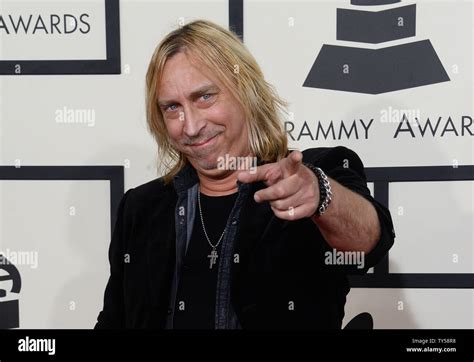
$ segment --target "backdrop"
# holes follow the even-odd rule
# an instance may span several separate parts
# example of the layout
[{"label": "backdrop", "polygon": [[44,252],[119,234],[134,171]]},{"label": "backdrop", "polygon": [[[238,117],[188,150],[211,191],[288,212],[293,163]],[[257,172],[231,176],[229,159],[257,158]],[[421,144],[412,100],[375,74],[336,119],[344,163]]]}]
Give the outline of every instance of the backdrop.
[{"label": "backdrop", "polygon": [[0,0],[0,254],[0,328],[92,328],[102,307],[103,293],[109,274],[107,255],[117,204],[124,191],[158,177],[154,139],[147,133],[144,106],[145,72],[153,50],[166,33],[190,21],[204,17],[237,32],[262,67],[267,79],[291,105],[285,125],[291,146],[300,149],[343,145],[357,151],[366,168],[372,194],[390,208],[397,238],[389,256],[365,277],[351,279],[352,289],[348,297],[344,325],[361,312],[371,313],[376,328],[474,328],[473,154],[473,24],[474,4],[472,0],[365,1],[361,0],[259,1],[63,0]]}]

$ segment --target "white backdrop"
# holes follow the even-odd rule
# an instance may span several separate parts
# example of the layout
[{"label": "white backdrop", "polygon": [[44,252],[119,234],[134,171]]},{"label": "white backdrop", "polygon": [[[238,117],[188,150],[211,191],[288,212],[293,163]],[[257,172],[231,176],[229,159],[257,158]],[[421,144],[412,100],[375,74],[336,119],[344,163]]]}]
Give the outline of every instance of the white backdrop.
[{"label": "white backdrop", "polygon": [[[424,0],[371,8],[377,10],[417,3],[416,37],[372,45],[336,40],[336,11],[337,7],[355,9],[348,0],[279,1],[244,0],[244,41],[261,66],[267,79],[290,104],[294,140],[289,145],[300,149],[344,145],[356,151],[367,167],[474,165],[473,124],[461,134],[462,116],[473,118],[473,30],[474,0]],[[125,190],[157,177],[155,146],[146,129],[144,106],[144,81],[146,69],[153,50],[162,37],[181,23],[204,17],[225,27],[229,25],[228,0],[192,1],[120,0],[121,74],[83,75],[0,75],[0,166],[125,165]],[[10,294],[0,300],[20,299],[20,328],[92,328],[102,305],[103,294],[108,275],[107,249],[110,241],[109,186],[107,181],[28,181],[0,180],[0,252],[28,252],[31,260],[16,265],[23,279],[20,295]],[[474,191],[473,181],[451,182],[410,182],[389,184],[389,202],[397,236],[390,254],[389,271],[393,273],[474,273],[473,222]],[[451,81],[376,95],[303,87],[304,82],[323,44],[364,47],[375,49],[429,38]],[[353,288],[349,295],[344,324],[361,312],[370,312],[377,328],[474,328],[474,291],[470,288]],[[0,26],[0,60],[57,59],[103,59],[105,55],[104,9],[101,1],[48,1],[0,0],[0,14],[59,13],[90,14],[90,34],[56,35],[5,35]],[[398,125],[396,117],[402,111],[419,117],[422,126],[428,118],[434,123],[442,117],[435,136],[422,136],[414,126],[415,137],[404,131],[394,138]],[[337,134],[342,121],[348,130],[354,120],[360,137],[314,137],[319,126],[326,129],[332,120]],[[69,123],[57,121],[69,111],[85,110],[86,118]],[[456,131],[441,133],[450,116]],[[0,288],[9,289],[8,282],[0,282]],[[364,127],[373,120],[365,138]]]}]

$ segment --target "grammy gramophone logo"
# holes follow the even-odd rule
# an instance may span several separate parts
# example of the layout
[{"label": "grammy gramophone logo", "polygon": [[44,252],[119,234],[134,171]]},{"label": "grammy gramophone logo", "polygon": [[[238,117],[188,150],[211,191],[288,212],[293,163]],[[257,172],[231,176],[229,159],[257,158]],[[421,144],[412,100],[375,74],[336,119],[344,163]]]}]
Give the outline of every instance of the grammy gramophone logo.
[{"label": "grammy gramophone logo", "polygon": [[[392,46],[381,47],[377,49],[324,44],[303,85],[305,87],[318,88],[372,94],[377,94],[449,81],[451,81],[429,39],[425,39]],[[401,6],[401,0],[350,0],[355,9],[337,9],[337,40],[370,44],[383,44],[387,42],[416,36],[416,4]],[[379,11],[370,11],[366,10],[369,5],[393,5],[390,9]]]},{"label": "grammy gramophone logo", "polygon": [[[19,328],[19,303],[18,299],[11,299],[11,296],[19,295],[21,288],[21,278],[18,270],[4,255],[0,254],[0,329]],[[3,289],[7,286],[7,289]]]}]

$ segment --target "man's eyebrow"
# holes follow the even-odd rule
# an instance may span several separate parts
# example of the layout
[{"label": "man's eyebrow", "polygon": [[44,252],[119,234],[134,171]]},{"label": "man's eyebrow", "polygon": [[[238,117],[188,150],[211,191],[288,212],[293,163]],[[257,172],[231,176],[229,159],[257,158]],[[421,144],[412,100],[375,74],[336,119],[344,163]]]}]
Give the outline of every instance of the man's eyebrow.
[{"label": "man's eyebrow", "polygon": [[[191,92],[187,97],[192,99],[207,93],[211,92],[215,92],[219,91],[219,89],[216,84],[208,83],[210,84],[205,84],[200,86]],[[165,106],[171,104],[176,101],[172,99],[159,99],[157,103],[161,106]]]}]

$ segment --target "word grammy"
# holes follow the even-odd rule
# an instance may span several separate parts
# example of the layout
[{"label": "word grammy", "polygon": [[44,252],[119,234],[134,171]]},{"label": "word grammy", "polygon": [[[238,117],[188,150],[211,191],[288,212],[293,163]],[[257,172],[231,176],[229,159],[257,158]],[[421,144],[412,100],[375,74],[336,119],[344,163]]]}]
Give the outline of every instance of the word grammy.
[{"label": "word grammy", "polygon": [[364,252],[354,251],[337,251],[335,248],[331,251],[325,251],[325,265],[357,265],[357,268],[360,269],[364,268],[365,262],[365,256]]},{"label": "word grammy", "polygon": [[70,34],[79,31],[83,34],[86,34],[90,32],[91,26],[86,20],[89,16],[89,14],[82,14],[77,17],[70,14],[63,14],[62,16],[55,14],[50,14],[47,16],[29,14],[29,16],[23,15],[4,15],[0,14],[0,35],[4,34],[8,35],[13,34],[36,35],[34,34],[52,35],[56,33],[59,34]]},{"label": "word grammy", "polygon": [[48,352],[49,355],[55,355],[55,339],[39,339],[29,338],[29,336],[25,336],[27,337],[18,341],[18,352]]},{"label": "word grammy", "polygon": [[369,137],[369,130],[374,120],[364,121],[362,118],[358,120],[354,120],[350,123],[345,121],[341,121],[338,123],[331,121],[327,124],[323,124],[322,122],[315,122],[315,125],[311,124],[308,124],[305,120],[299,129],[295,129],[295,123],[288,121],[284,121],[285,130],[289,137],[294,141],[298,141],[302,138],[308,138],[312,140],[317,140],[322,138],[327,139],[339,140],[343,138],[349,139],[353,138],[358,140],[359,138],[368,139]]},{"label": "word grammy", "polygon": [[225,154],[225,156],[220,156],[217,160],[218,164],[217,165],[217,169],[224,170],[249,170],[251,174],[256,172],[257,164],[257,157],[240,157],[230,156],[229,154]]}]

